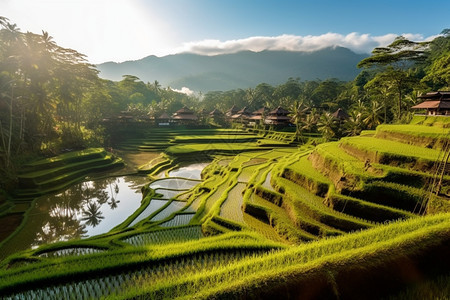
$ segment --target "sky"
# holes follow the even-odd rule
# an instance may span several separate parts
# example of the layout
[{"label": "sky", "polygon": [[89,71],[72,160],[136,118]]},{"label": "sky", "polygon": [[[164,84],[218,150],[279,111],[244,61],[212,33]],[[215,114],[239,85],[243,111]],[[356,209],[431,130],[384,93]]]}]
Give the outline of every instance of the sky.
[{"label": "sky", "polygon": [[86,55],[89,62],[97,64],[108,61],[119,62],[138,59],[151,55],[162,56],[183,52],[189,52],[207,55],[214,55],[245,50],[258,51],[269,50],[312,51],[331,46],[341,46],[349,48],[358,53],[369,53],[374,47],[388,45],[399,34],[415,41],[430,40],[450,25],[444,13],[450,11],[450,0],[380,0],[376,1],[354,0],[208,0],[0,0],[0,15],[7,18],[24,32],[29,31],[36,33],[47,31],[58,45],[74,49]]}]

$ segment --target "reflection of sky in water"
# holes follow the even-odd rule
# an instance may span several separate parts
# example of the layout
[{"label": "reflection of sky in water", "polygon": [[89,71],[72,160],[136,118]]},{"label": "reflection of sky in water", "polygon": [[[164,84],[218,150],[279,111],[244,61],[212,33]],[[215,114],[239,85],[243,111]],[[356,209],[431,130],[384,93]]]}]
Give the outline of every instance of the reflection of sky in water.
[{"label": "reflection of sky in water", "polygon": [[173,198],[179,194],[185,192],[183,191],[175,191],[163,189],[156,189],[156,192],[159,194],[161,194],[163,199],[169,199]]},{"label": "reflection of sky in water", "polygon": [[150,188],[155,189],[160,188],[173,189],[184,190],[189,189],[198,184],[200,182],[196,181],[189,180],[177,178],[167,178],[165,179],[161,179],[154,182],[150,184]]},{"label": "reflection of sky in water", "polygon": [[[148,182],[148,178],[137,176],[123,176],[125,177],[110,178],[74,184],[69,188],[57,194],[46,195],[37,199],[28,213],[28,217],[21,230],[0,247],[0,260],[4,257],[15,252],[46,243],[93,236],[107,232],[124,221],[140,206],[142,198],[141,187]],[[186,190],[191,188],[200,182],[184,179],[166,178],[151,184],[152,188],[164,188]],[[176,169],[170,172],[170,176],[174,176],[195,179],[200,179],[200,172],[208,163],[200,163]],[[146,217],[167,202],[153,199],[149,207],[132,223],[134,224]],[[175,202],[155,217],[159,220],[184,207],[185,202]],[[181,192],[159,190],[165,197],[170,198]]]},{"label": "reflection of sky in water", "polygon": [[162,200],[152,199],[146,209],[139,215],[133,221],[129,226],[133,226],[134,225],[140,221],[148,217],[154,212],[159,209],[169,201],[165,200]]},{"label": "reflection of sky in water", "polygon": [[172,177],[181,177],[200,180],[201,178],[201,171],[210,163],[196,163],[198,164],[194,164],[187,166],[178,168],[173,170],[169,172],[169,176]]},{"label": "reflection of sky in water", "polygon": [[154,217],[150,220],[153,221],[158,221],[162,220],[171,215],[171,214],[180,210],[184,207],[185,207],[186,203],[184,202],[176,201],[172,201],[165,209],[160,212]]},{"label": "reflection of sky in water", "polygon": [[141,204],[142,195],[140,191],[141,187],[149,181],[146,177],[134,176],[116,177],[74,184],[69,188],[57,194],[46,195],[38,198],[28,212],[28,217],[21,230],[0,247],[0,259],[14,252],[43,244],[91,236],[107,232],[128,218]]},{"label": "reflection of sky in water", "polygon": [[[89,203],[83,206],[82,210],[77,213],[77,219],[81,221],[87,231],[85,235],[86,237],[105,233],[124,221],[129,216],[140,206],[142,195],[140,191],[141,184],[137,184],[134,182],[127,182],[122,178],[117,178],[114,183],[110,184],[104,189],[109,195],[107,202],[98,206],[98,215],[103,217],[97,225],[93,222],[89,222],[96,217],[90,214]],[[90,200],[98,203],[98,199],[94,197]],[[114,202],[118,205],[114,208]],[[142,184],[145,184],[145,180]]]}]

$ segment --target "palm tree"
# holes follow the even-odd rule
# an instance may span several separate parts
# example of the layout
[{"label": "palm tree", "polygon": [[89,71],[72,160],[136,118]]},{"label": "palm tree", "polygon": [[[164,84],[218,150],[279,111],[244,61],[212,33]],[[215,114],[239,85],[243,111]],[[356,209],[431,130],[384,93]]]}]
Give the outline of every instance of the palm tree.
[{"label": "palm tree", "polygon": [[158,95],[160,94],[161,86],[161,85],[158,80],[155,80],[153,83],[153,88],[156,94]]},{"label": "palm tree", "polygon": [[325,112],[319,119],[317,124],[319,132],[321,132],[323,136],[326,141],[330,140],[336,134],[335,131],[336,120],[332,115],[331,113],[327,112]]},{"label": "palm tree", "polygon": [[296,139],[298,140],[300,139],[302,134],[301,130],[303,129],[302,125],[304,118],[306,112],[309,108],[304,105],[303,100],[297,100],[290,106],[290,110],[291,110],[293,114],[292,119],[294,123],[296,126]]},{"label": "palm tree", "polygon": [[317,110],[314,108],[312,108],[310,112],[303,121],[303,125],[302,129],[308,132],[312,132],[315,131],[315,128],[317,124],[318,120]]},{"label": "palm tree", "polygon": [[349,112],[349,118],[345,121],[344,126],[345,130],[343,131],[349,136],[355,136],[360,134],[364,126],[362,113],[354,110],[353,110]]},{"label": "palm tree", "polygon": [[371,101],[370,105],[365,111],[365,117],[363,120],[364,124],[366,125],[368,129],[374,129],[379,125],[382,123],[382,113],[381,111],[383,107],[382,107],[378,101]]}]

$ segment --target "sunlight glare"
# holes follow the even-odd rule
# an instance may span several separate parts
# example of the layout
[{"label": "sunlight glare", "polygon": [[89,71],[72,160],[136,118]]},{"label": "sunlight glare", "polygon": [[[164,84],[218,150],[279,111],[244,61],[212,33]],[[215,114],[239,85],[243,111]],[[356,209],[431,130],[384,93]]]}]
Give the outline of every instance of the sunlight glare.
[{"label": "sunlight glare", "polygon": [[9,0],[5,4],[13,14],[6,16],[12,23],[16,23],[24,31],[39,33],[43,30],[48,32],[60,46],[72,48],[88,56],[88,60],[93,63],[100,63],[108,60],[121,61],[131,58],[139,59],[148,55],[166,53],[170,45],[170,35],[171,29],[167,23],[160,19],[156,13],[142,1],[136,0],[99,0],[95,1],[87,0],[48,0],[44,1],[22,0]]}]

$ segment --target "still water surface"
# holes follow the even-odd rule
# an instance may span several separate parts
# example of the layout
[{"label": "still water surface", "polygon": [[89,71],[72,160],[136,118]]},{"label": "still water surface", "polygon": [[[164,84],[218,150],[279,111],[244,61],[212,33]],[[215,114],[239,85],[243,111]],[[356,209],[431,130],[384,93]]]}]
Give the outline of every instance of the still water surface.
[{"label": "still water surface", "polygon": [[140,190],[142,186],[148,182],[148,178],[137,176],[123,176],[79,183],[74,185],[60,193],[42,196],[37,199],[28,214],[28,219],[21,230],[0,248],[0,259],[16,251],[36,247],[42,244],[88,237],[107,232],[122,222],[140,206],[142,195]]},{"label": "still water surface", "polygon": [[[141,187],[148,183],[148,178],[139,176],[123,176],[79,183],[74,185],[60,193],[47,195],[38,198],[28,213],[28,219],[21,230],[0,248],[0,260],[17,251],[34,248],[42,244],[73,239],[89,237],[107,232],[127,219],[140,206],[142,198]],[[208,163],[198,163],[176,169],[168,173],[170,177],[155,182],[150,186],[166,197],[170,198],[181,192],[194,186],[200,182],[190,180],[170,178],[171,177],[183,177],[191,179],[201,179],[200,173]],[[133,225],[161,207],[168,200],[158,200],[154,199],[146,210],[134,221]],[[175,202],[174,205],[178,204],[177,209],[182,208],[184,204]],[[175,189],[180,191],[171,191],[165,189]],[[161,217],[165,212],[164,211],[160,213]]]}]

